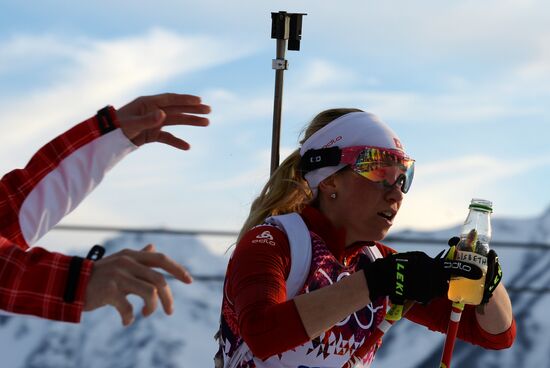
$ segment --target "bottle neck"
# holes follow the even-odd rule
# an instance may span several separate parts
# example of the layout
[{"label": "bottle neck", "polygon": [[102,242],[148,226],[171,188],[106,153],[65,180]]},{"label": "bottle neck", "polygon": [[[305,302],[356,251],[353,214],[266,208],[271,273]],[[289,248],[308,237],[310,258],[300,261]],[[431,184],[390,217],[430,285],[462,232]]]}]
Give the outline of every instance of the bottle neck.
[{"label": "bottle neck", "polygon": [[461,237],[466,237],[472,230],[476,230],[477,236],[481,242],[488,243],[492,235],[492,232],[490,218],[490,212],[482,211],[473,208],[471,208],[462,228]]}]

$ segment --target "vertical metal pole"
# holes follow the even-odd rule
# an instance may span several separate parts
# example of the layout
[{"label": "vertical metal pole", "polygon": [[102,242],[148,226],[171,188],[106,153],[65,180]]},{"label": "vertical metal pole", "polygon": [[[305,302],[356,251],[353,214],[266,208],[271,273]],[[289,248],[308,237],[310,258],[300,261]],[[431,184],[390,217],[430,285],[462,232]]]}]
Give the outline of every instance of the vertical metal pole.
[{"label": "vertical metal pole", "polygon": [[279,161],[280,153],[279,154],[280,139],[282,108],[284,73],[286,66],[285,54],[287,46],[287,39],[277,39],[276,62],[281,63],[276,70],[275,82],[274,99],[273,124],[272,135],[272,144],[271,165],[270,174],[273,174],[279,165]]},{"label": "vertical metal pole", "polygon": [[289,13],[282,11],[276,13],[271,13],[272,23],[271,38],[277,39],[276,50],[276,59],[273,60],[272,68],[276,70],[273,117],[271,166],[270,171],[271,175],[275,172],[279,165],[280,152],[279,152],[282,115],[283,83],[283,75],[288,66],[287,60],[285,58],[285,53],[288,45],[289,50],[299,51],[301,38],[302,18],[306,13]]}]

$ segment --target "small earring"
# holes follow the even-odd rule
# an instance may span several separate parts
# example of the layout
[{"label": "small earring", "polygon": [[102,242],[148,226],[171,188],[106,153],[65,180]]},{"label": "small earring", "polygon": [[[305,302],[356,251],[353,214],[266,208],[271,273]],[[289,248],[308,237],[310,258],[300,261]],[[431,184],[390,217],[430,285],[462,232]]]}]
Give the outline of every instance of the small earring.
[{"label": "small earring", "polygon": [[331,195],[330,193],[330,198],[335,199],[337,198],[337,194],[336,193],[332,193]]}]

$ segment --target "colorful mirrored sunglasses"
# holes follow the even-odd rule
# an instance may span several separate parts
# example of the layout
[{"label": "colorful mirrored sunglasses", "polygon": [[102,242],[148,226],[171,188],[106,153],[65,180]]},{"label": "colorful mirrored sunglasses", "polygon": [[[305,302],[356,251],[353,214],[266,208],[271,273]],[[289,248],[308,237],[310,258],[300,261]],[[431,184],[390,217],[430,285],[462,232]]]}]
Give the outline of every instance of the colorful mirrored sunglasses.
[{"label": "colorful mirrored sunglasses", "polygon": [[404,155],[401,151],[369,146],[354,146],[342,148],[334,147],[308,150],[301,158],[300,167],[303,174],[323,167],[334,166],[341,164],[347,164],[357,173],[371,181],[376,183],[380,183],[385,187],[390,187],[398,185],[403,193],[407,193],[411,186],[414,175],[414,160]]}]

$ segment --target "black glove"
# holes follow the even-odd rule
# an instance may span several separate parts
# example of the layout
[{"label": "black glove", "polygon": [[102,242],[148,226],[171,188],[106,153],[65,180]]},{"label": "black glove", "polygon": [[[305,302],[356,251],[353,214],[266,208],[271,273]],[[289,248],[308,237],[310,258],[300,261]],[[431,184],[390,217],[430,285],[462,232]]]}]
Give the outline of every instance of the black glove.
[{"label": "black glove", "polygon": [[446,296],[451,275],[466,277],[470,279],[479,279],[482,275],[482,271],[478,266],[454,260],[446,260],[440,257],[432,258],[423,252],[415,251],[411,252],[399,253],[390,255],[363,266],[364,271],[370,293],[371,301],[381,296],[389,296],[393,304],[403,304],[405,300],[413,300],[423,303],[427,303],[437,296]]},{"label": "black glove", "polygon": [[492,296],[494,291],[500,282],[502,278],[502,270],[499,262],[498,257],[495,251],[491,249],[488,254],[488,269],[487,271],[485,285],[483,298],[481,304],[486,304]]},{"label": "black glove", "polygon": [[[486,304],[492,296],[493,292],[501,281],[503,273],[498,259],[498,256],[492,248],[488,253],[487,258],[487,263],[488,267],[486,277],[484,288],[484,292],[481,304]],[[452,247],[457,245],[460,241],[460,237],[454,237],[448,240],[448,244]]]}]

